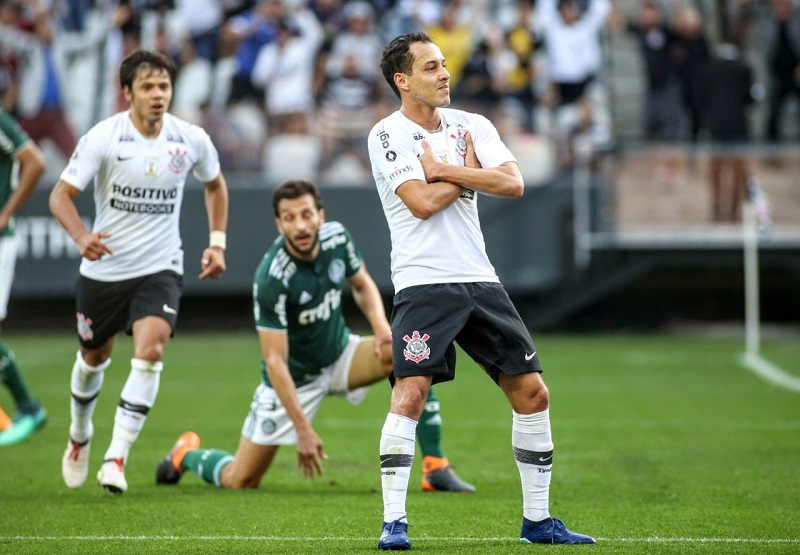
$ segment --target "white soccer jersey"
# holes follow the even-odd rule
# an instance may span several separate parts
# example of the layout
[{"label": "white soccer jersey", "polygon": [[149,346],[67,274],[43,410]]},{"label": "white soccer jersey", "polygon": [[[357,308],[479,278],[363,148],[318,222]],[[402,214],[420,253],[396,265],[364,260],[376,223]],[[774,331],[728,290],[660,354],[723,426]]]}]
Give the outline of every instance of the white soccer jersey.
[{"label": "white soccer jersey", "polygon": [[96,261],[82,260],[80,271],[82,275],[99,281],[118,281],[169,270],[183,274],[183,252],[179,229],[180,212],[185,183],[190,170],[201,183],[211,181],[219,175],[220,167],[217,152],[206,132],[202,128],[165,113],[160,134],[153,138],[144,137],[135,127],[127,110],[98,123],[81,138],[67,166],[60,176],[62,180],[83,191],[95,179],[94,197],[96,209],[93,231],[110,233],[110,237],[105,240],[113,253]]},{"label": "white soccer jersey", "polygon": [[438,158],[446,163],[463,165],[466,148],[464,136],[468,130],[472,138],[477,157],[483,167],[495,167],[516,159],[501,140],[494,126],[483,116],[452,109],[439,108],[442,124],[438,132],[429,132],[407,118],[399,112],[395,112],[374,126],[368,139],[369,150],[373,174],[389,226],[392,242],[391,267],[395,292],[410,286],[437,283],[479,282],[499,282],[495,269],[488,259],[478,217],[477,196],[474,191],[466,190],[456,202],[427,220],[421,220],[414,216],[395,192],[398,187],[409,180],[425,180],[423,168],[417,157],[423,152],[421,142],[425,138]]}]

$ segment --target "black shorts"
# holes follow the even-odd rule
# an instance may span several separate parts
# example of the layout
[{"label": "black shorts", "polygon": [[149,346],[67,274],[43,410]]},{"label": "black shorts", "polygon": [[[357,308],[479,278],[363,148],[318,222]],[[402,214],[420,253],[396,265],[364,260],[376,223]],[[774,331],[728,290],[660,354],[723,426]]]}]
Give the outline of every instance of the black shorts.
[{"label": "black shorts", "polygon": [[174,330],[177,319],[180,299],[182,294],[182,276],[168,270],[146,276],[114,282],[103,282],[80,276],[77,281],[76,307],[77,327],[80,344],[86,348],[96,348],[101,346],[123,329],[130,336],[135,321],[147,316],[158,316],[167,321]]},{"label": "black shorts", "polygon": [[402,289],[395,295],[392,317],[393,353],[393,377],[432,375],[434,383],[452,380],[455,375],[456,351],[454,341],[497,382],[499,374],[512,375],[543,371],[530,334],[504,289],[499,283],[480,282],[476,283],[453,283],[416,286]]}]

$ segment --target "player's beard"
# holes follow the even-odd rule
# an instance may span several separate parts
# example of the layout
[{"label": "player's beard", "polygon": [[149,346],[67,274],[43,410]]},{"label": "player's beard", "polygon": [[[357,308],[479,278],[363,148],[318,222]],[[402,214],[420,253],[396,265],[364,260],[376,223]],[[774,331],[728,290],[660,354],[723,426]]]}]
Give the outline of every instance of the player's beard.
[{"label": "player's beard", "polygon": [[304,249],[300,248],[295,241],[291,238],[287,236],[285,238],[292,248],[292,250],[302,257],[310,257],[313,253],[315,248],[319,242],[318,234],[315,234],[311,243],[308,248]]}]

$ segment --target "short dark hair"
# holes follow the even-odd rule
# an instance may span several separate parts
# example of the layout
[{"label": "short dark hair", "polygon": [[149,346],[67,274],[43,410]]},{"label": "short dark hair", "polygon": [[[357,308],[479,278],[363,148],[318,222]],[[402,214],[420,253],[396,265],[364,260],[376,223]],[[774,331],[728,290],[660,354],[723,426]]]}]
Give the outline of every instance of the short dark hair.
[{"label": "short dark hair", "polygon": [[432,43],[433,41],[429,35],[423,32],[413,32],[398,36],[391,41],[383,50],[381,64],[381,69],[385,79],[396,95],[400,97],[399,90],[394,82],[394,75],[399,72],[411,75],[414,58],[410,51],[410,45],[415,42]]},{"label": "short dark hair", "polygon": [[139,69],[162,70],[167,72],[171,83],[174,84],[176,74],[176,70],[174,66],[167,56],[159,52],[144,50],[135,50],[124,58],[120,66],[119,76],[121,88],[132,88],[133,82]]},{"label": "short dark hair", "polygon": [[273,197],[273,207],[276,217],[279,217],[279,202],[284,199],[296,199],[306,195],[311,195],[314,199],[317,210],[321,210],[323,206],[318,188],[310,181],[297,179],[299,180],[291,180],[287,181],[274,190]]}]

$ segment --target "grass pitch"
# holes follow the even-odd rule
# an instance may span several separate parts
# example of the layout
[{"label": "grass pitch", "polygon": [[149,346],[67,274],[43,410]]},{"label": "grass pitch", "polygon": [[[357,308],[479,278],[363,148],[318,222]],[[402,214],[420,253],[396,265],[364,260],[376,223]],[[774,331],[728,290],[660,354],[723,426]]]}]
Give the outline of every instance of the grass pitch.
[{"label": "grass pitch", "polygon": [[[799,553],[800,545],[800,394],[766,383],[736,364],[742,348],[741,339],[669,335],[540,336],[535,337],[551,393],[551,414],[556,451],[550,510],[571,528],[597,536],[597,546],[563,547],[518,545],[522,505],[518,475],[510,447],[510,409],[493,383],[461,352],[456,381],[436,387],[444,420],[444,446],[460,474],[479,488],[476,495],[421,493],[419,462],[415,463],[408,503],[414,552],[452,554],[573,552],[649,554],[720,553]],[[113,416],[131,356],[130,339],[120,336],[97,408],[89,479],[83,488],[72,492],[63,485],[59,468],[69,425],[69,377],[77,342],[68,335],[6,335],[30,386],[51,414],[47,426],[26,443],[0,449],[0,553],[374,553],[383,513],[376,448],[388,405],[389,385],[376,384],[363,404],[355,407],[333,397],[324,404],[315,422],[329,456],[322,479],[307,481],[295,468],[294,448],[284,448],[258,491],[221,491],[188,474],[176,488],[154,485],[155,466],[181,432],[191,429],[199,433],[204,445],[233,451],[258,377],[259,352],[255,333],[204,335],[181,333],[168,345],[159,398],[127,464],[129,491],[117,499],[95,485],[94,478],[110,438]],[[776,338],[765,342],[763,356],[800,377],[800,341]],[[14,408],[4,387],[0,399],[6,409]]]}]

